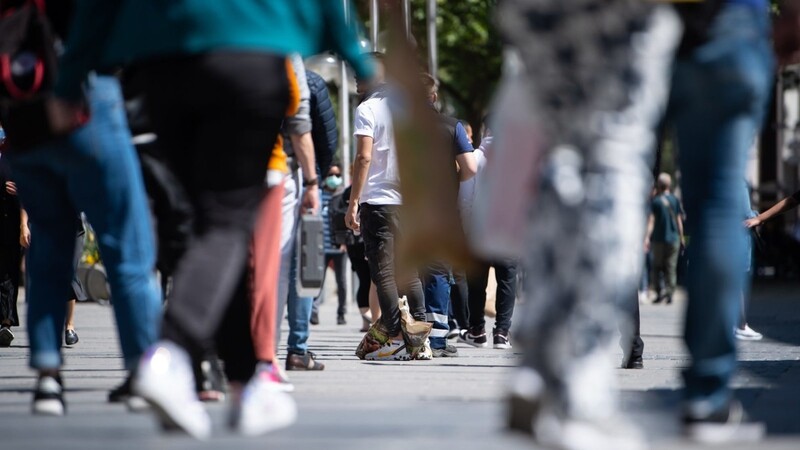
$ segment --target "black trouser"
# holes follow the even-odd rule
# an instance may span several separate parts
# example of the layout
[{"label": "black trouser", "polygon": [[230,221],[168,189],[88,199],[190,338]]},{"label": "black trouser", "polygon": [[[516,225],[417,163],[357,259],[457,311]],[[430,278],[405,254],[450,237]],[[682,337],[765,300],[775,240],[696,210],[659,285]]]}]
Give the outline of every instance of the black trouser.
[{"label": "black trouser", "polygon": [[371,282],[370,269],[365,254],[365,247],[363,242],[347,246],[347,253],[351,263],[352,270],[356,273],[359,282],[356,294],[357,304],[359,308],[369,308],[369,293]]},{"label": "black trouser", "polygon": [[643,356],[644,343],[641,337],[640,330],[640,309],[638,297],[638,290],[634,290],[630,295],[626,297],[622,303],[622,316],[619,324],[620,334],[620,345],[623,351],[624,358],[624,365],[632,358],[637,358]]},{"label": "black trouser", "polygon": [[231,381],[245,381],[252,375],[256,361],[249,331],[249,301],[245,270],[256,213],[264,192],[264,181],[271,150],[276,140],[289,100],[289,88],[284,57],[263,53],[217,52],[151,63],[141,67],[146,105],[163,154],[186,191],[194,209],[194,225],[187,250],[176,266],[172,296],[165,312],[161,336],[184,347],[196,358],[213,339],[226,319],[219,350],[225,361],[226,374]]},{"label": "black trouser", "polygon": [[416,271],[410,270],[400,276],[398,281],[396,274],[395,246],[399,233],[398,206],[361,204],[360,213],[362,232],[365,244],[365,252],[369,264],[371,277],[377,288],[378,297],[381,308],[381,321],[391,336],[397,335],[401,328],[398,302],[401,295],[406,295],[411,313],[415,320],[425,321],[425,312],[424,295],[421,282]]},{"label": "black trouser", "polygon": [[451,308],[450,308],[451,330],[454,324],[459,329],[465,329],[469,327],[468,316],[468,285],[466,272],[463,270],[453,269],[454,284],[451,288],[450,293]]},{"label": "black trouser", "polygon": [[507,333],[510,329],[517,289],[517,272],[516,265],[509,261],[500,261],[492,263],[484,261],[478,261],[469,269],[467,274],[468,288],[469,328],[483,330],[485,326],[485,317],[484,312],[486,301],[486,289],[488,282],[489,269],[494,266],[497,285],[496,298],[496,319],[494,331]]},{"label": "black trouser", "polygon": [[[6,323],[11,326],[19,326],[19,321],[17,307],[17,302],[20,279],[21,275],[20,271],[20,267],[22,252],[19,243],[19,237],[12,242],[10,238],[5,242],[0,242],[0,324]],[[16,223],[3,224],[17,229],[19,226],[19,221],[17,217]],[[5,189],[5,186],[0,185],[0,189]]]},{"label": "black trouser", "polygon": [[[346,283],[344,261],[345,253],[327,253],[325,256],[325,267],[332,263],[337,287],[337,297],[338,301],[337,316],[344,316],[346,313],[346,291],[347,287]],[[319,306],[325,298],[324,288],[319,296],[315,298],[312,308],[314,313],[318,313]],[[327,276],[327,270],[326,268],[323,282]]]}]

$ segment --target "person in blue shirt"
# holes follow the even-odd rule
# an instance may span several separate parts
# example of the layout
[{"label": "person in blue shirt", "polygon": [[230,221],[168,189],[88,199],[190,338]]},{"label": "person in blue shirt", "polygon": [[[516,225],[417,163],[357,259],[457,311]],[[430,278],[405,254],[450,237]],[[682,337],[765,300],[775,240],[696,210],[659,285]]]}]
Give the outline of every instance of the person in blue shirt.
[{"label": "person in blue shirt", "polygon": [[[650,204],[651,209],[647,225],[647,232],[644,245],[646,251],[650,250],[652,257],[650,279],[650,288],[656,292],[655,304],[664,301],[669,305],[672,301],[672,296],[675,290],[677,282],[677,270],[678,258],[681,249],[685,244],[685,238],[683,232],[683,212],[680,201],[671,192],[672,181],[669,174],[662,173],[658,176],[656,187],[657,191]],[[660,276],[664,276],[664,288],[662,292]]]}]

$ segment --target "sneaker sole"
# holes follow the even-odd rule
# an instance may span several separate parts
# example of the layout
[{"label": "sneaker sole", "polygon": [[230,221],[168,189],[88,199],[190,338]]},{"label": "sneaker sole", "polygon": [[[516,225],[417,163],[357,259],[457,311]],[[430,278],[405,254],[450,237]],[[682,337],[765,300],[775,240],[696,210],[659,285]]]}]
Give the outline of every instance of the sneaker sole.
[{"label": "sneaker sole", "polygon": [[257,414],[255,416],[244,414],[240,418],[237,428],[238,432],[246,436],[257,436],[291,426],[297,421],[297,408],[295,402],[287,393],[275,390],[274,404],[271,405],[274,410],[270,412]]},{"label": "sneaker sole", "polygon": [[134,387],[134,391],[140,395],[152,408],[160,420],[162,427],[166,430],[171,430],[178,429],[183,431],[198,440],[205,440],[209,438],[211,434],[211,428],[210,419],[206,414],[205,421],[205,425],[192,424],[192,418],[187,415],[184,410],[172,404],[160,401],[164,397],[169,397],[169,393],[160,389],[149,389],[142,383],[137,383]]},{"label": "sneaker sole", "polygon": [[494,349],[498,349],[505,350],[512,349],[512,345],[510,344],[494,344],[493,347]]},{"label": "sneaker sole", "polygon": [[766,430],[764,425],[760,423],[739,423],[737,424],[695,424],[688,426],[685,431],[686,437],[695,442],[703,444],[720,444],[736,442],[738,443],[742,442],[751,443],[760,441],[765,436]]},{"label": "sneaker sole", "polygon": [[488,342],[484,343],[475,343],[459,337],[458,342],[466,344],[476,348],[487,348],[488,346]]},{"label": "sneaker sole", "polygon": [[60,400],[54,399],[49,399],[45,400],[39,400],[34,402],[32,408],[32,413],[37,415],[56,416],[61,416],[65,415],[64,406]]},{"label": "sneaker sole", "polygon": [[136,413],[140,413],[145,412],[150,410],[150,406],[148,402],[143,398],[139,396],[130,396],[124,400],[126,406],[129,412]]}]

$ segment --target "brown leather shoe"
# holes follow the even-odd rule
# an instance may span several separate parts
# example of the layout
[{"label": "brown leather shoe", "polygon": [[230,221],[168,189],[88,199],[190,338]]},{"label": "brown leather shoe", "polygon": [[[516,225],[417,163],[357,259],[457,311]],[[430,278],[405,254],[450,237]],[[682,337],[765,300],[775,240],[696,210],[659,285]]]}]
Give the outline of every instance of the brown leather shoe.
[{"label": "brown leather shoe", "polygon": [[315,371],[324,370],[325,367],[323,363],[317,362],[315,359],[316,355],[310,351],[303,355],[295,354],[288,354],[286,361],[286,370],[289,371],[297,370],[310,371]]}]

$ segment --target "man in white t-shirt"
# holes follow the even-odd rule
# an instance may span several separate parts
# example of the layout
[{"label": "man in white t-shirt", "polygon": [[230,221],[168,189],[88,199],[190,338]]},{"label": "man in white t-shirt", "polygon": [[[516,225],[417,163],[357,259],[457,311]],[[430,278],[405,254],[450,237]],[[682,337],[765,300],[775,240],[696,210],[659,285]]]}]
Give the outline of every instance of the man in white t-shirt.
[{"label": "man in white t-shirt", "polygon": [[356,110],[354,132],[357,145],[357,154],[353,169],[353,179],[349,206],[345,220],[348,227],[362,233],[372,279],[376,286],[382,313],[379,323],[371,328],[367,337],[368,344],[364,352],[357,355],[363,359],[378,360],[407,360],[412,358],[402,337],[398,301],[401,295],[406,295],[412,316],[418,320],[425,321],[424,295],[418,273],[403,273],[399,283],[395,271],[395,246],[399,231],[398,209],[402,202],[399,186],[399,171],[391,116],[388,106],[388,94],[384,79],[384,67],[381,54],[374,54],[377,61],[376,85],[365,92],[365,98]]}]

